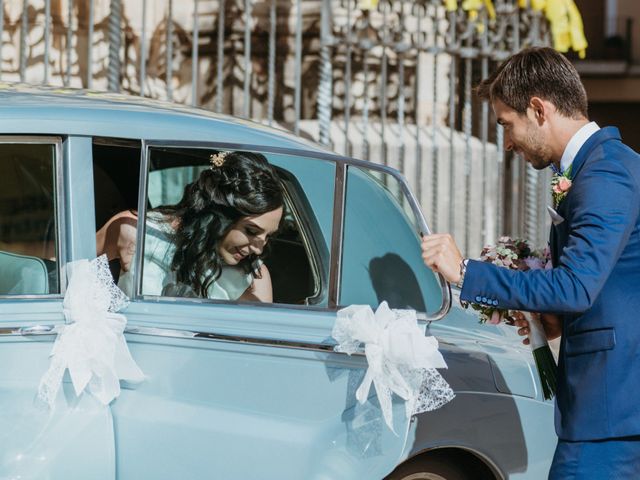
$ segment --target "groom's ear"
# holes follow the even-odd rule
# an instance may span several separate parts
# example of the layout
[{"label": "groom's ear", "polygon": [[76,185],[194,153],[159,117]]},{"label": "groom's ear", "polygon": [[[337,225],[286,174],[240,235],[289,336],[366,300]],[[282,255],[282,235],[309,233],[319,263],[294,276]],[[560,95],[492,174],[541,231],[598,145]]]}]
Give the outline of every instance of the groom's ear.
[{"label": "groom's ear", "polygon": [[539,97],[534,96],[530,98],[529,107],[533,111],[534,118],[538,125],[542,125],[548,119],[552,109],[552,104],[549,102],[544,100]]}]

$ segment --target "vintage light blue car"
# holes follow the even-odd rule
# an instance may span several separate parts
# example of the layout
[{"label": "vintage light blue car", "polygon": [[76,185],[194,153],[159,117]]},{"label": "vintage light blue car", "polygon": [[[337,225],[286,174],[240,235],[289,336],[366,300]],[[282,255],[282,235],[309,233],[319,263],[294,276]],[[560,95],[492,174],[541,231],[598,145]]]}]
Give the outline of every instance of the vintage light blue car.
[{"label": "vintage light blue car", "polygon": [[[3,85],[0,91],[0,478],[41,479],[361,479],[545,479],[556,441],[553,429],[553,402],[543,400],[532,356],[510,327],[480,326],[474,312],[461,309],[446,284],[422,265],[418,232],[429,230],[403,178],[393,169],[333,155],[297,137],[250,123],[197,110],[125,96]],[[206,167],[210,153],[231,148],[261,152],[277,167],[287,195],[283,230],[272,240],[267,262],[273,280],[275,303],[259,304],[145,295],[141,280],[126,310],[128,348],[147,378],[139,384],[122,384],[121,394],[107,407],[95,406],[86,394],[77,398],[67,377],[53,411],[34,401],[41,377],[48,368],[56,327],[65,323],[62,305],[67,279],[65,267],[71,261],[96,257],[96,232],[113,213],[128,209],[144,210],[179,199],[184,184]],[[417,309],[427,333],[436,336],[449,368],[441,372],[457,394],[455,399],[440,409],[404,421],[402,401],[394,401],[396,434],[384,425],[373,388],[365,405],[357,404],[354,393],[367,367],[365,356],[334,353],[331,333],[338,308],[356,303],[376,307],[386,299],[392,307]]]}]

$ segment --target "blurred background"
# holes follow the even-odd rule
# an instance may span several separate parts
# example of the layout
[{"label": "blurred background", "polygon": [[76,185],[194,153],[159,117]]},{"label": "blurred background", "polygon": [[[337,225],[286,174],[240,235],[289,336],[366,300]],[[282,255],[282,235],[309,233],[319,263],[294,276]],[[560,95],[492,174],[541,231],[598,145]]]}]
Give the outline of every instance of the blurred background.
[{"label": "blurred background", "polygon": [[588,93],[590,116],[601,125],[614,125],[619,127],[624,141],[636,151],[640,151],[640,73],[640,3],[636,0],[575,0],[583,16],[585,34],[589,44],[585,60],[581,60],[574,55],[570,55],[580,73]]}]

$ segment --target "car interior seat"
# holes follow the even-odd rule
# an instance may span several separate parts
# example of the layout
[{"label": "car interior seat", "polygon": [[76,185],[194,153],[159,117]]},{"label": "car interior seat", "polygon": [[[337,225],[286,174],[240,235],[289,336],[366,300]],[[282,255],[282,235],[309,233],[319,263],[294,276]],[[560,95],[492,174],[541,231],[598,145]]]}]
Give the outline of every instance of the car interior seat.
[{"label": "car interior seat", "polygon": [[303,304],[307,298],[313,295],[314,291],[313,276],[307,254],[301,241],[296,238],[288,238],[284,235],[274,237],[270,242],[264,262],[269,269],[272,282],[274,303],[291,304]]},{"label": "car interior seat", "polygon": [[49,274],[47,267],[44,261],[37,257],[27,256],[5,251],[0,251],[0,295],[40,295],[49,293],[49,284],[48,280]]}]

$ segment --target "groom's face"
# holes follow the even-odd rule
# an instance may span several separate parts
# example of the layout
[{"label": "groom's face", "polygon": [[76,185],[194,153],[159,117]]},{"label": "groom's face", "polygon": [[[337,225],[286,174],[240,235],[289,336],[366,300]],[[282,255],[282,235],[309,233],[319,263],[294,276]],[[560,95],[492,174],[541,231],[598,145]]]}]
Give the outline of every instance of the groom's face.
[{"label": "groom's face", "polygon": [[523,156],[525,160],[531,164],[534,168],[539,170],[548,167],[552,162],[552,151],[546,139],[545,130],[536,120],[535,115],[531,107],[523,114],[519,113],[498,99],[494,99],[493,103],[493,107],[498,123],[504,127],[504,149],[507,151],[511,150]]}]

